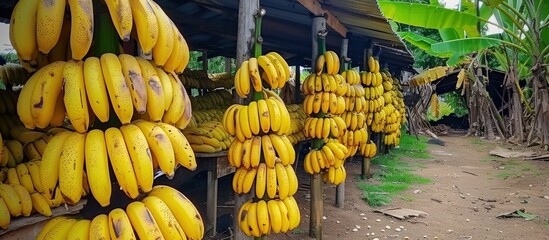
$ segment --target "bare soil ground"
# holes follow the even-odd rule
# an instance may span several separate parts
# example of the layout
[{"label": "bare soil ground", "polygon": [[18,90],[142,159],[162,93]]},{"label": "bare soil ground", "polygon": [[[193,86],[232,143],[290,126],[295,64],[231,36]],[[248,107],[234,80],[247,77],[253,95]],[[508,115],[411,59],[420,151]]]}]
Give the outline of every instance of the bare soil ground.
[{"label": "bare soil ground", "polygon": [[[345,163],[348,175],[345,188],[346,197],[343,210],[335,207],[335,186],[325,185],[323,239],[468,239],[549,239],[549,161],[525,161],[520,158],[508,159],[490,156],[488,152],[497,146],[517,148],[509,145],[484,141],[476,137],[453,136],[441,138],[446,142],[446,146],[428,145],[427,149],[433,158],[427,159],[403,159],[417,166],[414,173],[432,180],[431,184],[415,185],[394,197],[392,203],[379,209],[395,207],[409,208],[426,212],[428,216],[404,221],[377,213],[365,202],[362,190],[357,187],[357,183],[373,181],[360,179],[361,163],[357,160],[351,160]],[[269,239],[313,239],[308,236],[309,222],[309,177],[300,166],[297,171],[301,188],[295,196],[302,214],[300,227],[289,233],[270,236]],[[219,214],[232,213],[231,202],[232,194],[230,185],[231,175],[222,179],[219,184]],[[501,213],[514,211],[520,209],[538,216],[533,220],[527,221],[522,218],[499,219],[495,217]],[[377,171],[374,164],[372,171]]]}]

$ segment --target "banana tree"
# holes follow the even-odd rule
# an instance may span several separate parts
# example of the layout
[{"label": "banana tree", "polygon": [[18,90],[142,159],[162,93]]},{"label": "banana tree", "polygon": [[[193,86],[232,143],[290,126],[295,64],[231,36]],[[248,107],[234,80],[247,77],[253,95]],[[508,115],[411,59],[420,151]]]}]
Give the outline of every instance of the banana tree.
[{"label": "banana tree", "polygon": [[[529,141],[538,136],[545,148],[549,148],[549,128],[546,123],[549,119],[549,94],[547,88],[549,80],[549,0],[483,0],[483,6],[477,9],[469,7],[466,11],[453,10],[442,7],[438,4],[426,4],[391,1],[379,1],[378,3],[385,17],[396,22],[426,28],[438,29],[444,41],[438,42],[418,36],[411,33],[399,32],[402,38],[436,56],[448,58],[447,65],[456,65],[468,54],[489,51],[494,54],[506,70],[514,70],[515,76],[514,80],[517,84],[520,77],[525,77],[534,89],[533,108],[533,116],[530,128]],[[492,25],[502,30],[502,34],[490,35],[481,35],[479,29],[483,25]],[[493,14],[498,22],[494,23],[488,20]],[[523,102],[528,108],[529,104],[522,95]]]}]

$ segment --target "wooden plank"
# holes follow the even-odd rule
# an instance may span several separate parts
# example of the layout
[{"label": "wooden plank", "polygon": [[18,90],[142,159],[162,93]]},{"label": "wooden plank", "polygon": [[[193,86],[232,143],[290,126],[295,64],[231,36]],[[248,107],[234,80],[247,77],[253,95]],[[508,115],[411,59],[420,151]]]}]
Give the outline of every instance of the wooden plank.
[{"label": "wooden plank", "polygon": [[[344,208],[345,194],[345,182],[343,182],[336,186],[336,204],[335,202],[336,207],[340,208]],[[347,58],[348,48],[348,39],[342,39],[341,45],[341,49],[340,58],[344,60],[345,60]],[[345,61],[341,62],[341,65],[345,64]],[[342,69],[344,68],[339,68]]]},{"label": "wooden plank", "polygon": [[216,236],[217,205],[218,180],[216,174],[212,171],[208,171],[207,180],[207,216],[206,220],[208,225],[212,226],[211,236]]},{"label": "wooden plank", "polygon": [[335,14],[334,14],[330,11],[323,8],[321,4],[318,0],[296,0],[300,3],[307,9],[312,13],[317,16],[321,16],[325,15],[327,24],[331,27],[343,37],[345,38],[347,34],[348,30],[347,29],[337,18]]},{"label": "wooden plank", "polygon": [[[12,219],[8,229],[6,230],[0,230],[0,238],[5,239],[34,239],[39,231],[26,232],[34,227],[30,227],[31,226],[40,223],[57,216],[72,214],[77,214],[84,207],[87,202],[87,199],[83,199],[75,205],[66,207],[62,205],[56,208],[52,209],[52,217],[46,217],[37,213],[33,214],[28,217],[20,217]],[[25,227],[29,226],[28,228]],[[18,238],[23,237],[25,238]]]},{"label": "wooden plank", "polygon": [[228,151],[219,151],[221,152],[209,153],[195,153],[195,157],[198,158],[214,158],[226,156],[228,155]]}]

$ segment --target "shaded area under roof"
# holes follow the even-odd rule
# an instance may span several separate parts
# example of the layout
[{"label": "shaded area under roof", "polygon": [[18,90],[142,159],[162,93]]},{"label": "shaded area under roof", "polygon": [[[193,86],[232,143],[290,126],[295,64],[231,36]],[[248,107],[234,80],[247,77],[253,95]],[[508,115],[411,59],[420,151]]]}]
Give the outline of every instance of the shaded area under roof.
[{"label": "shaded area under roof", "polygon": [[[358,66],[363,64],[364,51],[370,40],[374,46],[374,54],[380,53],[380,61],[382,65],[386,63],[392,71],[406,70],[415,72],[411,66],[414,60],[402,42],[392,31],[389,24],[382,15],[375,0],[324,0],[320,2],[324,10],[332,12],[348,31],[347,36],[349,43],[348,55],[352,60],[353,66]],[[208,57],[220,56],[235,57],[238,20],[238,0],[156,0],[178,26],[189,44],[191,50],[208,50]],[[309,66],[311,54],[311,31],[312,13],[297,0],[261,0],[260,3],[267,13],[263,20],[262,34],[264,52],[276,51],[282,54],[291,65]],[[328,26],[327,49],[340,52],[342,36]],[[6,23],[17,0],[5,0],[0,3],[0,18]]]}]

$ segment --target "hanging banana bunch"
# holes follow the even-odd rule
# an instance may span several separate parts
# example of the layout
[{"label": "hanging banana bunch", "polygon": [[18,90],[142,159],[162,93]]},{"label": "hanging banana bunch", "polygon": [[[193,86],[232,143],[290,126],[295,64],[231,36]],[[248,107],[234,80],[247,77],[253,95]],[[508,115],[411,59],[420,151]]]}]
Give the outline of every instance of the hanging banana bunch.
[{"label": "hanging banana bunch", "polygon": [[403,115],[405,110],[402,95],[400,92],[400,87],[398,79],[392,77],[388,71],[384,70],[381,72],[383,80],[382,84],[384,87],[384,91],[383,95],[385,106],[383,110],[386,116],[385,119],[385,124],[383,132],[385,133],[384,137],[384,141],[385,145],[391,146],[395,146],[399,145],[400,141],[401,131],[400,129],[403,122],[404,117]]}]

